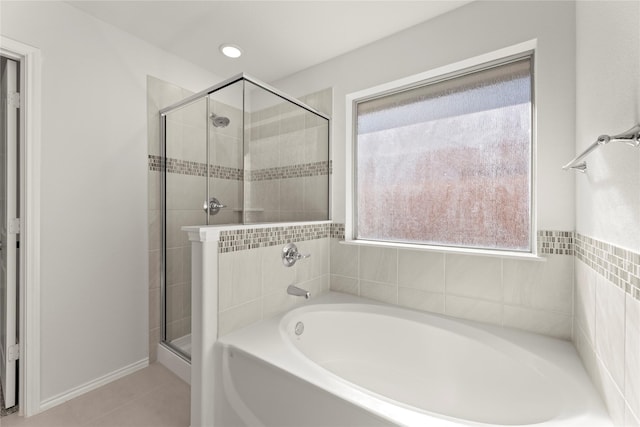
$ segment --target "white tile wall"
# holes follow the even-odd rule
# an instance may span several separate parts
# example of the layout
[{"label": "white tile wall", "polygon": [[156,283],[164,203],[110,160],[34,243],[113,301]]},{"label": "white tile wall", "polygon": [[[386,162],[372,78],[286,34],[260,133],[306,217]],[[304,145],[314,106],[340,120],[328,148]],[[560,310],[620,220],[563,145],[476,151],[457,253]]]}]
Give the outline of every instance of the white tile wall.
[{"label": "white tile wall", "polygon": [[450,255],[446,254],[446,270],[445,281],[446,293],[448,294],[485,300],[497,301],[498,302],[502,300],[503,289],[502,278],[502,260],[498,258],[473,256],[467,255]]},{"label": "white tile wall", "polygon": [[398,305],[418,310],[444,314],[445,310],[445,294],[441,293],[425,291],[417,289],[400,286],[398,288]]},{"label": "white tile wall", "polygon": [[330,285],[332,290],[349,293],[410,308],[526,330],[566,339],[571,338],[572,322],[573,257],[568,255],[545,255],[545,261],[503,259],[494,257],[448,254],[434,252],[373,247],[341,243],[337,238],[332,238],[330,244]]},{"label": "white tile wall", "polygon": [[592,348],[595,344],[595,310],[596,284],[597,276],[582,262],[575,260],[575,292],[574,315],[576,325],[580,326],[582,334]]},{"label": "white tile wall", "polygon": [[504,305],[503,320],[504,324],[513,327],[549,336],[566,339],[571,336],[572,326],[572,317],[564,314],[555,312],[536,310],[530,308]]},{"label": "white tile wall", "polygon": [[573,283],[573,262],[568,262],[567,257],[559,256],[547,256],[545,262],[533,262],[524,260],[504,259],[503,264],[504,298],[506,303],[562,313],[572,315]]},{"label": "white tile wall", "polygon": [[617,425],[638,426],[637,414],[640,409],[640,314],[640,301],[604,277],[580,260],[576,258],[576,285],[573,341],[589,374],[606,403],[612,418]]},{"label": "white tile wall", "polygon": [[441,253],[419,251],[401,250],[398,254],[398,286],[406,288],[410,288],[423,291],[428,291],[432,293],[444,293],[445,289],[445,256]]},{"label": "white tile wall", "polygon": [[618,388],[622,390],[624,386],[624,350],[625,334],[624,330],[625,322],[625,292],[614,286],[609,286],[606,279],[598,275],[596,284],[595,325],[596,323],[595,344],[595,350],[601,360],[608,369]]},{"label": "white tile wall", "polygon": [[312,256],[301,260],[291,267],[284,267],[281,258],[282,245],[277,245],[218,254],[219,317],[220,321],[219,334],[223,335],[260,320],[288,310],[304,301],[304,298],[287,295],[286,289],[290,283],[307,290],[315,297],[329,291],[329,238],[323,238],[296,242],[300,252]]},{"label": "white tile wall", "polygon": [[360,247],[359,255],[360,259],[359,264],[359,278],[364,281],[377,282],[389,284],[397,284],[397,249],[393,249],[374,247]]},{"label": "white tile wall", "polygon": [[629,407],[628,413],[640,414],[640,301],[636,300],[630,295],[626,295],[625,344],[625,357],[624,364],[625,368],[624,395]]},{"label": "white tile wall", "polygon": [[472,320],[485,323],[500,325],[502,322],[502,306],[499,302],[495,302],[468,297],[464,297],[453,295],[446,295],[445,300],[445,314],[455,317]]},{"label": "white tile wall", "polygon": [[397,287],[392,284],[360,280],[360,296],[374,300],[390,304],[397,304]]}]

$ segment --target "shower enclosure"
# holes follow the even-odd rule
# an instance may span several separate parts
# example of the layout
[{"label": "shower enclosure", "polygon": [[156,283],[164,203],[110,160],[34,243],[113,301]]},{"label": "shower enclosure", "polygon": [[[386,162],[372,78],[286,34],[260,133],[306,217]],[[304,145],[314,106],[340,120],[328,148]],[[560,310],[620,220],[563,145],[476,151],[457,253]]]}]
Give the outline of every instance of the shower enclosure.
[{"label": "shower enclosure", "polygon": [[191,349],[191,248],[186,234],[180,228],[191,225],[226,225],[325,220],[329,219],[329,118],[315,109],[245,74],[241,74],[187,98],[160,111],[162,172],[161,203],[163,228],[162,237],[162,342],[183,357],[189,360]]}]

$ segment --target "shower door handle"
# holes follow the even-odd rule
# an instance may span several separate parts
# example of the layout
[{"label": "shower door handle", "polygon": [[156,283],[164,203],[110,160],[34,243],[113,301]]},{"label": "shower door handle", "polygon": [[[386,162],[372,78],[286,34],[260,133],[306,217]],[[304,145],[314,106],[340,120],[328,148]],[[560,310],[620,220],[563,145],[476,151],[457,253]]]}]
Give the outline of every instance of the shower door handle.
[{"label": "shower door handle", "polygon": [[209,201],[205,200],[203,206],[203,210],[210,215],[216,215],[220,210],[222,208],[226,207],[226,205],[222,204],[217,198],[213,197]]}]

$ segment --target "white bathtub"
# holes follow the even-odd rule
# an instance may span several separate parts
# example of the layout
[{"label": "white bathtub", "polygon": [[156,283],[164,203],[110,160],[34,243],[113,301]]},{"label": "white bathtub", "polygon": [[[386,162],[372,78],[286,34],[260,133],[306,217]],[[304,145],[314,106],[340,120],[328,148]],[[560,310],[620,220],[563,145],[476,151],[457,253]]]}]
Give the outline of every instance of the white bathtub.
[{"label": "white bathtub", "polygon": [[393,307],[342,294],[330,293],[284,315],[261,322],[223,337],[217,343],[216,403],[215,407],[216,427],[241,426],[428,426],[489,425],[610,426],[611,422],[572,345],[568,342],[532,334]]}]

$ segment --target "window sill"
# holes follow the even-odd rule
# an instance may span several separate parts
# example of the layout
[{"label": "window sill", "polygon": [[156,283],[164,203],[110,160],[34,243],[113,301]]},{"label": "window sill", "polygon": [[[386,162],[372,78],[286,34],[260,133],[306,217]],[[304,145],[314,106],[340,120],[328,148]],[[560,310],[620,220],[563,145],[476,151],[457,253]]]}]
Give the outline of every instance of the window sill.
[{"label": "window sill", "polygon": [[416,250],[452,254],[492,257],[526,260],[542,262],[546,262],[547,258],[536,254],[510,251],[504,251],[484,249],[476,249],[455,247],[435,246],[406,243],[387,242],[377,241],[345,239],[340,241],[339,244],[397,249]]}]

